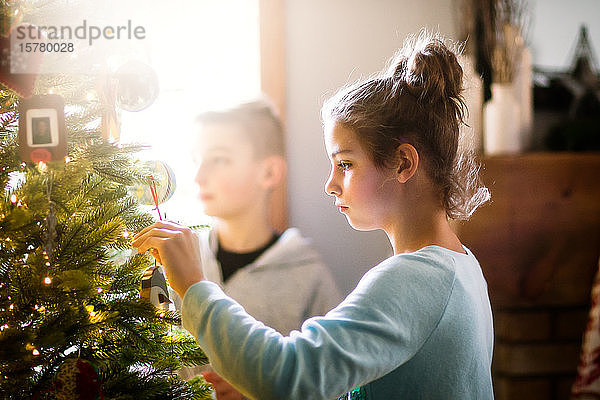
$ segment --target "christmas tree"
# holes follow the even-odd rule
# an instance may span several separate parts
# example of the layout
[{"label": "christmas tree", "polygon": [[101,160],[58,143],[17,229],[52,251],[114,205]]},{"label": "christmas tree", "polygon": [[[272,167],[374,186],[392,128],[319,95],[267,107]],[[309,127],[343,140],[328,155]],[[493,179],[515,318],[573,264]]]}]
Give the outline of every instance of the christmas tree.
[{"label": "christmas tree", "polygon": [[130,240],[134,233],[153,222],[153,216],[140,207],[130,188],[136,185],[148,185],[151,181],[142,164],[135,160],[135,154],[143,148],[139,145],[111,143],[103,138],[102,131],[106,129],[107,103],[93,94],[98,86],[95,76],[40,75],[28,96],[54,94],[64,99],[67,156],[59,160],[34,162],[23,160],[20,151],[19,105],[27,88],[19,87],[4,70],[0,80],[0,399],[195,399],[208,398],[210,389],[200,379],[182,382],[174,371],[185,365],[200,365],[206,363],[206,358],[191,336],[180,327],[180,317],[176,311],[161,310],[139,296],[142,274],[155,263],[147,254],[131,255]]}]

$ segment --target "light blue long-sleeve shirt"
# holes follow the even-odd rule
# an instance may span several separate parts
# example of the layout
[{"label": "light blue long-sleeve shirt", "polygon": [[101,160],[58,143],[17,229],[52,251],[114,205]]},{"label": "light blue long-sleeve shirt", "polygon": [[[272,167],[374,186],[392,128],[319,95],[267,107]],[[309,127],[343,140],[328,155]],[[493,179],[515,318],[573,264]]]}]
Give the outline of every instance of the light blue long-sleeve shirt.
[{"label": "light blue long-sleeve shirt", "polygon": [[242,392],[256,399],[334,399],[359,386],[368,399],[436,399],[486,400],[493,398],[490,368],[493,344],[492,319],[486,284],[477,260],[468,249],[465,254],[434,246],[428,246],[416,252],[392,256],[366,273],[352,293],[338,306],[322,317],[312,318],[304,322],[301,331],[293,331],[287,338],[248,315],[240,305],[225,295],[216,284],[204,280],[190,287],[184,297],[182,314],[185,328],[192,333],[208,356],[214,369]]}]

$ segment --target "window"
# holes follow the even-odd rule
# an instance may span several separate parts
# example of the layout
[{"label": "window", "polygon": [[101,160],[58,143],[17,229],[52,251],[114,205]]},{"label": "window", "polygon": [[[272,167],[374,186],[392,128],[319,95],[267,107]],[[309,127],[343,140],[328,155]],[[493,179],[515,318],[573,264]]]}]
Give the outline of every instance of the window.
[{"label": "window", "polygon": [[205,223],[206,219],[196,198],[197,189],[193,179],[196,172],[189,143],[194,133],[193,118],[203,110],[219,108],[256,97],[261,93],[259,29],[259,2],[247,0],[181,0],[165,3],[149,2],[154,8],[145,12],[149,22],[147,28],[149,45],[145,59],[139,60],[150,65],[157,74],[160,90],[157,99],[147,108],[138,112],[122,111],[121,142],[142,142],[152,146],[140,156],[145,159],[158,159],[167,163],[175,172],[177,184],[176,191],[172,199],[160,206],[161,211],[170,219],[187,224]]}]

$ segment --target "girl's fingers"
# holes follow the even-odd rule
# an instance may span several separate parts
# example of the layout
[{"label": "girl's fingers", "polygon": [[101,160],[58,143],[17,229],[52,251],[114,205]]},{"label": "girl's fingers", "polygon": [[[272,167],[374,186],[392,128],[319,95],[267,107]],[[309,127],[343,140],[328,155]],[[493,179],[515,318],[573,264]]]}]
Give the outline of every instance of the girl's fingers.
[{"label": "girl's fingers", "polygon": [[154,251],[151,253],[160,253],[160,249],[163,245],[164,241],[168,239],[168,237],[160,237],[151,235],[146,237],[139,239],[135,246],[132,242],[132,246],[136,248],[138,252],[143,253],[151,249]]},{"label": "girl's fingers", "polygon": [[144,228],[134,236],[134,240],[138,238],[140,236],[152,230],[153,229],[159,229],[178,230],[180,231],[188,228],[186,228],[175,223],[168,221],[158,221],[153,224],[148,226]]},{"label": "girl's fingers", "polygon": [[158,263],[162,264],[162,260],[158,250],[152,246],[147,244],[150,237],[163,238],[169,238],[169,233],[163,230],[149,230],[144,234],[138,237],[131,242],[131,246],[136,249],[139,253],[143,253],[147,251],[156,259]]},{"label": "girl's fingers", "polygon": [[183,297],[187,288],[193,284],[204,279],[201,267],[201,260],[197,236],[188,228],[169,222],[158,222],[145,228],[137,234],[131,244],[135,248],[141,253],[149,251],[155,259],[165,267],[165,271],[172,288]]},{"label": "girl's fingers", "polygon": [[159,253],[156,249],[152,248],[151,248],[148,250],[150,254],[154,257],[159,264],[163,264]]},{"label": "girl's fingers", "polygon": [[153,224],[148,226],[144,228],[133,237],[134,240],[138,238],[140,236],[146,233],[155,228],[156,228],[157,223],[155,223]]},{"label": "girl's fingers", "polygon": [[178,231],[171,230],[162,228],[153,228],[148,230],[141,234],[139,234],[133,239],[131,243],[132,247],[138,248],[140,244],[144,242],[148,238],[150,237],[169,238],[178,233]]}]

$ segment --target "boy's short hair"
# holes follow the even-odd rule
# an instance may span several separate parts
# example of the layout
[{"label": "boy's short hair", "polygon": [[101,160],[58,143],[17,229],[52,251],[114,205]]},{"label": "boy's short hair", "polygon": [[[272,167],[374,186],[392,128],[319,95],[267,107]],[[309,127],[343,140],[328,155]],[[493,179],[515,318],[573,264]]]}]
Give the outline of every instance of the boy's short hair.
[{"label": "boy's short hair", "polygon": [[247,135],[247,139],[253,147],[255,152],[255,156],[260,159],[273,155],[277,155],[284,156],[285,148],[282,122],[278,116],[272,104],[265,99],[260,99],[238,105],[228,109],[216,111],[210,111],[202,113],[197,117],[196,121],[202,125],[219,124],[232,124],[239,125]]}]

